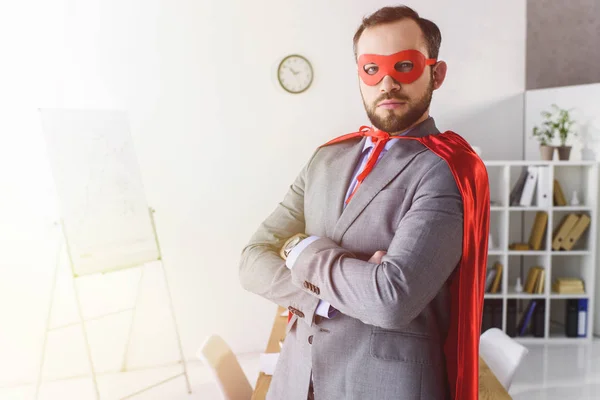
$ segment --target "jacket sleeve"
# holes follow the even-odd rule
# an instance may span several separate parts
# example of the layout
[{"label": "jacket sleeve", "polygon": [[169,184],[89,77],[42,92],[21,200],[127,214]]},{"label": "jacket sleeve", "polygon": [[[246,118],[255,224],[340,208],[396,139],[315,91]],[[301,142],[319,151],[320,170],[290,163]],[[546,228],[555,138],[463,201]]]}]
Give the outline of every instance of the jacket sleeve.
[{"label": "jacket sleeve", "polygon": [[300,254],[291,271],[293,284],[306,291],[302,284],[306,281],[319,288],[318,297],[328,302],[340,312],[369,324],[388,329],[401,329],[417,317],[439,292],[459,262],[462,254],[463,220],[462,198],[450,169],[444,160],[440,160],[423,176],[416,190],[412,205],[398,225],[388,249],[379,249],[387,251],[380,264],[371,263],[358,259],[350,252],[328,238],[322,238],[312,243]]},{"label": "jacket sleeve", "polygon": [[320,299],[313,294],[302,290],[293,284],[290,270],[286,267],[285,262],[279,255],[279,251],[287,239],[298,233],[304,233],[305,229],[304,208],[304,191],[306,183],[307,172],[317,152],[316,150],[302,169],[288,190],[282,201],[278,204],[274,210],[260,225],[242,251],[239,267],[239,276],[242,287],[246,290],[261,296],[285,308],[291,307],[299,311],[296,315],[311,326]]}]

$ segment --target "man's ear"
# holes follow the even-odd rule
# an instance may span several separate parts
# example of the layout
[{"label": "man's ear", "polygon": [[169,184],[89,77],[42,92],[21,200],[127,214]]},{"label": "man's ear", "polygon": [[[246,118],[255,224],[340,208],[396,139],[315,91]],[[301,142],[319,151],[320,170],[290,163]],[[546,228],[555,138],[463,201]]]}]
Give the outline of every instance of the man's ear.
[{"label": "man's ear", "polygon": [[436,90],[441,87],[445,79],[447,70],[447,66],[446,62],[442,61],[439,61],[433,68],[433,89]]}]

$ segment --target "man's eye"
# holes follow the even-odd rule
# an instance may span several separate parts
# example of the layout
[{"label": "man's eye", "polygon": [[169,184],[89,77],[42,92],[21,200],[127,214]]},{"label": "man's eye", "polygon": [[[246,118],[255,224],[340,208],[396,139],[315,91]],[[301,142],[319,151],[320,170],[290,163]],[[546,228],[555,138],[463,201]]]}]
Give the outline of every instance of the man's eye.
[{"label": "man's eye", "polygon": [[379,68],[375,65],[368,65],[364,67],[365,72],[370,75],[373,75],[377,73]]},{"label": "man's eye", "polygon": [[413,67],[413,63],[408,61],[402,61],[404,62],[399,62],[395,64],[395,67],[396,71],[401,72],[408,72],[412,71]]}]

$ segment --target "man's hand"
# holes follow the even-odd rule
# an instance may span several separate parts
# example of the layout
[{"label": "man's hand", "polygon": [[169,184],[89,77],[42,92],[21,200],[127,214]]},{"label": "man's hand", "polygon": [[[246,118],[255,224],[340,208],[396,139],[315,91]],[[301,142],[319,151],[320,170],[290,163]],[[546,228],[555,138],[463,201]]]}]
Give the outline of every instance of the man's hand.
[{"label": "man's hand", "polygon": [[368,260],[368,262],[373,263],[380,264],[383,256],[387,254],[387,252],[385,251],[380,250],[380,251],[375,252],[373,256]]}]

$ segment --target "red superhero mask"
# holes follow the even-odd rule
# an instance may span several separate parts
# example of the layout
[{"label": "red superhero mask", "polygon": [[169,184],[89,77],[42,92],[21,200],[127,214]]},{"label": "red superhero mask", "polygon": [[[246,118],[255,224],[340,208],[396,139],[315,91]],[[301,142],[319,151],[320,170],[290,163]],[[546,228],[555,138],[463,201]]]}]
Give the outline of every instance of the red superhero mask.
[{"label": "red superhero mask", "polygon": [[[408,84],[413,82],[421,76],[424,70],[426,65],[433,65],[438,61],[435,59],[428,59],[424,54],[417,50],[406,50],[390,55],[363,54],[358,59],[359,74],[364,83],[371,86],[377,85],[387,74],[400,83]],[[364,69],[368,66],[367,70]]]}]

